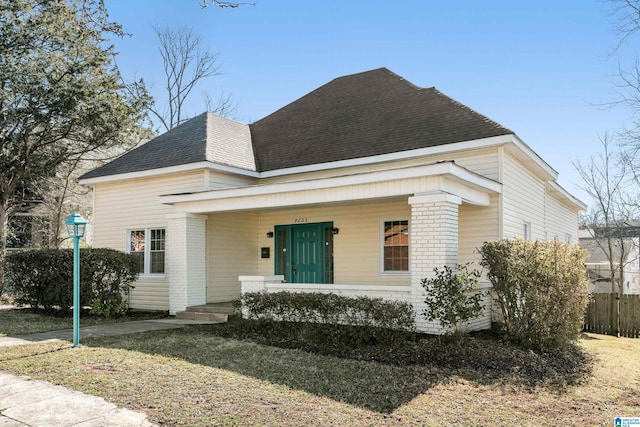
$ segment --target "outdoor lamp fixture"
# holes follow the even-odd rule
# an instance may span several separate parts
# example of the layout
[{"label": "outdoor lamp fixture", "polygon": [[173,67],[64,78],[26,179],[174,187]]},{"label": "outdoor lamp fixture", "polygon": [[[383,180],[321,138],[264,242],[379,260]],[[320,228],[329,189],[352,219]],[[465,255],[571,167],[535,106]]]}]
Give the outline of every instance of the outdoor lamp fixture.
[{"label": "outdoor lamp fixture", "polygon": [[266,233],[267,238],[273,238],[274,236],[274,232],[272,231],[270,231]]},{"label": "outdoor lamp fixture", "polygon": [[74,316],[73,323],[73,346],[74,348],[79,346],[80,292],[80,260],[79,241],[85,234],[87,221],[79,214],[74,213],[68,217],[65,223],[68,235],[74,239],[74,281],[73,285],[74,293],[74,307],[73,312]]},{"label": "outdoor lamp fixture", "polygon": [[333,235],[335,235],[339,234],[339,228],[332,228],[331,231]]}]

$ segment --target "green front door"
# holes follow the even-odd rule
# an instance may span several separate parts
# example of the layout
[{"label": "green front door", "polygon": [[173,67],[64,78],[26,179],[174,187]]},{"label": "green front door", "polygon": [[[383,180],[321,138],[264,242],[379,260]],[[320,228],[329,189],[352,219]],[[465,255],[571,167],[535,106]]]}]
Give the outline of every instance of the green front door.
[{"label": "green front door", "polygon": [[275,259],[275,273],[284,275],[287,282],[292,283],[333,283],[333,237],[331,231],[332,223],[312,223],[306,224],[276,226]]}]

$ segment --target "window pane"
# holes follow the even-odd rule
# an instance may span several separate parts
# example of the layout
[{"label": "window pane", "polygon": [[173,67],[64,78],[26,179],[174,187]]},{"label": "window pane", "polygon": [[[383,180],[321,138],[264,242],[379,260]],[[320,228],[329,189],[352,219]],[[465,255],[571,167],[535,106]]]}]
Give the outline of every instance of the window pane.
[{"label": "window pane", "polygon": [[145,230],[135,230],[130,232],[130,253],[137,252],[144,252],[145,248]]},{"label": "window pane", "polygon": [[408,248],[409,241],[408,228],[408,220],[402,220],[398,221],[385,221],[384,226],[384,271],[409,271]]},{"label": "window pane", "polygon": [[151,237],[150,241],[151,251],[158,251],[156,250],[165,251],[165,229],[153,229],[149,231],[151,232]]},{"label": "window pane", "polygon": [[138,272],[141,274],[145,273],[144,272],[144,252],[131,252],[132,255],[137,259],[138,267]]},{"label": "window pane", "polygon": [[151,229],[150,232],[150,249],[151,257],[150,255],[151,262],[150,273],[164,273],[165,271],[164,261],[165,257],[165,229]]},{"label": "window pane", "polygon": [[152,252],[151,255],[151,273],[164,273],[165,269],[164,264],[165,257],[165,253],[163,252]]}]

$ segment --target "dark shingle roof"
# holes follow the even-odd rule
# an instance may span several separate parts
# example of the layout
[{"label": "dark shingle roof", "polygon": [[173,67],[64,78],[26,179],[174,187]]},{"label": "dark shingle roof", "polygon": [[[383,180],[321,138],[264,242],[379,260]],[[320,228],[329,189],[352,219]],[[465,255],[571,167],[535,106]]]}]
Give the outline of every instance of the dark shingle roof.
[{"label": "dark shingle roof", "polygon": [[141,171],[185,164],[201,162],[206,160],[207,112],[195,117],[140,146],[99,168],[92,170],[79,178],[83,179]]},{"label": "dark shingle roof", "polygon": [[258,170],[263,171],[371,156],[514,133],[508,129],[448,97],[434,88],[423,89],[412,84],[385,68],[337,78],[268,116],[250,125],[252,141]]},{"label": "dark shingle roof", "polygon": [[93,178],[208,161],[250,170],[264,171],[372,156],[514,133],[433,88],[424,89],[416,86],[385,68],[374,70],[337,78],[266,117],[248,126],[210,113],[204,113],[159,136],[99,168],[84,174],[81,179]]}]

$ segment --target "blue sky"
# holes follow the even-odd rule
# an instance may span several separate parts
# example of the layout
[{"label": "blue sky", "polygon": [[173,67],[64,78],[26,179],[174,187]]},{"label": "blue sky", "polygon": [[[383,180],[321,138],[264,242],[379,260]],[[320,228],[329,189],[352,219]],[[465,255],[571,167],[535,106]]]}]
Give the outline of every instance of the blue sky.
[{"label": "blue sky", "polygon": [[[211,49],[219,54],[223,75],[211,79],[194,92],[186,112],[193,116],[206,110],[200,92],[208,88],[214,94],[221,90],[231,94],[238,107],[234,118],[247,123],[257,120],[337,77],[384,66],[417,85],[424,87],[434,86],[446,94],[511,129],[560,173],[559,183],[587,203],[592,202],[576,187],[581,183],[571,163],[599,153],[599,135],[617,131],[630,121],[630,112],[622,107],[607,109],[598,106],[615,98],[615,79],[619,58],[609,54],[618,41],[612,29],[612,18],[606,14],[607,3],[596,0],[537,0],[533,2],[460,0],[453,2],[422,0],[386,1],[338,0],[256,0],[256,6],[243,6],[237,9],[200,8],[197,0],[105,0],[111,18],[122,24],[133,36],[116,42],[118,64],[126,78],[142,77],[158,91],[162,88],[162,66],[152,25],[189,26],[199,33]],[[633,47],[625,46],[621,52],[623,62],[632,59]]]}]

